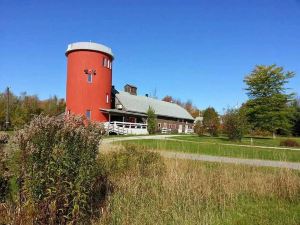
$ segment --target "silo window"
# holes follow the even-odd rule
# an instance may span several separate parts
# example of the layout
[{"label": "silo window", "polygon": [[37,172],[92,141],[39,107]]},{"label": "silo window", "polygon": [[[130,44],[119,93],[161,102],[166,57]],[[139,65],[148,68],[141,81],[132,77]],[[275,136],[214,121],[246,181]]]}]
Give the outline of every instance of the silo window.
[{"label": "silo window", "polygon": [[88,83],[92,83],[92,74],[89,74],[87,75]]},{"label": "silo window", "polygon": [[108,59],[104,57],[103,60],[103,66],[106,67],[107,67],[107,62],[108,64],[107,60]]},{"label": "silo window", "polygon": [[91,110],[87,110],[86,113],[86,117],[89,121],[91,118]]},{"label": "silo window", "polygon": [[110,95],[106,94],[106,103],[109,103],[109,96]]}]

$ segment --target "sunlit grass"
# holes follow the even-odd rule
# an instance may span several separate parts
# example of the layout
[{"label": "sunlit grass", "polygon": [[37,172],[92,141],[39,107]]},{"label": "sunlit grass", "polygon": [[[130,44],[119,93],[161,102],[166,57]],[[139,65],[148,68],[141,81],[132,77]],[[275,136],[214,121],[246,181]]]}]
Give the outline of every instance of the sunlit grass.
[{"label": "sunlit grass", "polygon": [[300,162],[300,151],[294,150],[276,149],[258,148],[254,147],[232,146],[228,146],[216,143],[189,142],[172,140],[141,140],[126,140],[116,143],[127,143],[136,144],[145,148],[156,150],[164,150],[184,152],[210,155],[243,158],[273,160],[283,161]]},{"label": "sunlit grass", "polygon": [[[274,139],[270,137],[244,137],[241,142],[237,142],[231,141],[226,137],[222,136],[220,137],[200,136],[200,137],[196,135],[180,135],[182,136],[170,137],[172,139],[189,141],[202,142],[218,143],[227,144],[248,145],[264,146],[273,147],[279,147],[281,141],[286,139],[288,138],[286,137],[277,137]],[[288,139],[291,139],[296,141],[300,143],[300,138],[294,138],[296,137],[291,138],[289,137]]]},{"label": "sunlit grass", "polygon": [[135,173],[110,177],[111,181],[118,184],[110,199],[103,217],[95,224],[129,224],[134,225],[144,224],[171,225],[183,224],[230,225],[234,224],[245,225],[252,224],[271,225],[295,225],[300,223],[300,180],[298,172],[284,169],[256,168],[245,166],[236,166],[223,164],[196,162],[183,160],[165,159],[166,171],[163,176],[146,177]]}]

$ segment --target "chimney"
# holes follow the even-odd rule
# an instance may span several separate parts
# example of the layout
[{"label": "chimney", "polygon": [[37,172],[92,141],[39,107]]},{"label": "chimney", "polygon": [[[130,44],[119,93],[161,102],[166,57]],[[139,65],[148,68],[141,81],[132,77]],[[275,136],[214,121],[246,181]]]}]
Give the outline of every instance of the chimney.
[{"label": "chimney", "polygon": [[130,93],[132,95],[137,95],[137,87],[133,85],[127,84],[124,86],[124,91]]}]

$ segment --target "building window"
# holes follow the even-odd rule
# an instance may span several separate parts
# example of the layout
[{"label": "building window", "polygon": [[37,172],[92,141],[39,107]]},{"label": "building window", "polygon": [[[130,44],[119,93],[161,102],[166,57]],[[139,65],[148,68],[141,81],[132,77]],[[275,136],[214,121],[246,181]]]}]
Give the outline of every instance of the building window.
[{"label": "building window", "polygon": [[110,95],[106,94],[106,103],[109,103],[109,96]]},{"label": "building window", "polygon": [[161,123],[158,123],[158,128],[161,128]]},{"label": "building window", "polygon": [[104,68],[106,63],[106,58],[104,56],[103,58],[103,61],[102,64]]},{"label": "building window", "polygon": [[87,79],[88,83],[92,83],[92,74],[88,74],[87,77]]},{"label": "building window", "polygon": [[86,117],[89,121],[91,118],[91,110],[87,110],[86,113]]},{"label": "building window", "polygon": [[103,66],[107,68],[108,66],[108,59],[104,57],[103,60]]}]

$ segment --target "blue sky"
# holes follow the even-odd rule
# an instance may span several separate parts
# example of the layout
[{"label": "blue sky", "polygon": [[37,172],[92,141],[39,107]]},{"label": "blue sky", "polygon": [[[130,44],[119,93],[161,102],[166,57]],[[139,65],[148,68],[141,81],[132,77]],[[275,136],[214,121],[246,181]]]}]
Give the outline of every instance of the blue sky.
[{"label": "blue sky", "polygon": [[139,94],[154,93],[160,98],[171,95],[184,101],[189,100],[202,109],[212,105],[220,112],[225,108],[239,104],[247,100],[242,79],[258,64],[277,64],[298,74],[288,84],[292,91],[300,94],[300,0],[212,0],[208,1],[170,0],[149,0],[71,1],[58,1],[0,0],[0,91],[9,85],[16,95],[26,90],[28,94],[36,94],[43,99],[56,94],[60,97],[65,97],[66,69],[66,59],[64,53],[68,43],[80,41],[91,41],[105,44],[112,48],[115,55],[113,74],[113,83],[119,90],[127,83],[136,84]]}]

